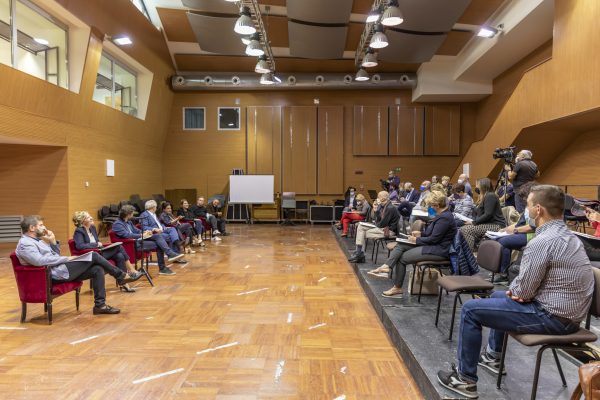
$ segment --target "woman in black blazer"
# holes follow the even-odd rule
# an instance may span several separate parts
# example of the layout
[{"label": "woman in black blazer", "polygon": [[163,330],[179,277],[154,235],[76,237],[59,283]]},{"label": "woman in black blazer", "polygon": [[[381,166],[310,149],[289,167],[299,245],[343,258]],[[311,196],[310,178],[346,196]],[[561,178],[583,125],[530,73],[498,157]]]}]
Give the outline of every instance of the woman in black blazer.
[{"label": "woman in black blazer", "polygon": [[[91,249],[98,250],[103,257],[108,260],[114,261],[117,267],[128,274],[128,278],[139,279],[143,274],[137,271],[130,261],[127,253],[122,246],[115,246],[109,249],[103,250],[104,245],[99,240],[93,217],[87,211],[77,211],[72,218],[76,228],[73,234],[73,239],[75,243],[75,249],[81,251]],[[126,292],[135,292],[135,289],[131,288],[126,284],[119,287]]]},{"label": "woman in black blazer", "polygon": [[406,272],[406,266],[425,260],[440,261],[447,260],[449,256],[449,251],[457,231],[454,217],[448,208],[448,200],[446,193],[434,190],[430,192],[425,201],[430,215],[434,215],[424,233],[414,231],[406,240],[414,244],[398,243],[386,262],[380,267],[367,273],[380,277],[388,277],[390,270],[395,268],[396,272],[393,287],[381,294],[385,297],[402,297],[403,293],[402,288]]}]

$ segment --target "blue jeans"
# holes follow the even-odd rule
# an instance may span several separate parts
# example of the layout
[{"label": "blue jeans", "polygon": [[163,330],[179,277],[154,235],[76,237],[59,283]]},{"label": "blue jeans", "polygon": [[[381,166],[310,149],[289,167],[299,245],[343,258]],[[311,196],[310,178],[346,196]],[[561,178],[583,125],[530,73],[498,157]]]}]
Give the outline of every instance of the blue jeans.
[{"label": "blue jeans", "polygon": [[520,195],[516,192],[519,190],[515,188],[515,193],[514,197],[515,201],[515,207],[517,211],[521,214],[523,213],[525,209],[527,204],[527,200],[526,199],[522,199]]},{"label": "blue jeans", "polygon": [[506,273],[510,264],[511,254],[512,250],[519,250],[527,245],[527,234],[519,233],[498,238],[496,241],[502,245],[501,256],[500,270],[502,273]]},{"label": "blue jeans", "polygon": [[472,382],[477,382],[477,366],[481,350],[483,326],[491,328],[488,341],[488,352],[499,359],[502,349],[504,331],[523,333],[540,334],[568,334],[578,331],[579,323],[564,323],[553,317],[535,302],[519,303],[507,297],[505,291],[497,291],[492,294],[491,298],[470,300],[464,303],[461,313],[457,354],[459,374],[462,378]]}]

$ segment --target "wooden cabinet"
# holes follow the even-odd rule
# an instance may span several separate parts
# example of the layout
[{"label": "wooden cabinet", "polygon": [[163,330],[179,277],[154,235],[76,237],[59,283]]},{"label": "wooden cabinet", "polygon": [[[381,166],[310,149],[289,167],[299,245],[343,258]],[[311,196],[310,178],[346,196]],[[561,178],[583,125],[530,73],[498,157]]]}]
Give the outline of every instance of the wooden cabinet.
[{"label": "wooden cabinet", "polygon": [[425,109],[425,128],[424,151],[424,155],[450,155],[455,156],[459,155],[460,149],[460,105],[428,105]]},{"label": "wooden cabinet", "polygon": [[337,195],[344,192],[343,185],[343,158],[344,110],[342,106],[319,106],[318,109],[318,174],[317,178],[318,184],[318,194],[330,194]]},{"label": "wooden cabinet", "polygon": [[388,155],[388,106],[354,106],[353,155]]},{"label": "wooden cabinet", "polygon": [[421,106],[394,106],[389,108],[389,155],[423,155],[424,120],[425,108]]},{"label": "wooden cabinet", "polygon": [[274,175],[275,178],[274,187],[275,192],[281,192],[281,107],[261,106],[249,106],[247,110],[247,164],[246,168],[247,174],[255,174]]},{"label": "wooden cabinet", "polygon": [[317,108],[313,106],[293,106],[283,108],[282,153],[282,191],[287,192],[294,192],[298,194],[317,194]]}]

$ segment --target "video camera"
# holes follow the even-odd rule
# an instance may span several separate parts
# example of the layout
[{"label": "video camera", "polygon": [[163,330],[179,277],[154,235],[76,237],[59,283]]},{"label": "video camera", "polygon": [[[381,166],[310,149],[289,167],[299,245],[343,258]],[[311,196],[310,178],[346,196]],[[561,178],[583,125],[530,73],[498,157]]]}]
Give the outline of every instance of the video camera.
[{"label": "video camera", "polygon": [[505,163],[511,165],[511,166],[515,164],[516,153],[515,155],[516,146],[510,146],[512,147],[502,148],[496,148],[493,153],[492,155],[493,159],[503,159]]}]

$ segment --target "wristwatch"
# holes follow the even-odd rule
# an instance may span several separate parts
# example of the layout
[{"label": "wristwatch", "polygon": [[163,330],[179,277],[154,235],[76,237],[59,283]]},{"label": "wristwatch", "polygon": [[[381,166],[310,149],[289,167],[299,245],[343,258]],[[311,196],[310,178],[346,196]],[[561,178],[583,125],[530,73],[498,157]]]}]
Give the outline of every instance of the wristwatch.
[{"label": "wristwatch", "polygon": [[515,234],[519,233],[517,229],[519,228],[515,227],[513,230],[513,234]]}]

